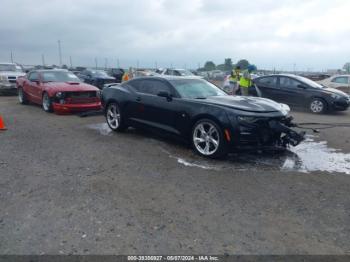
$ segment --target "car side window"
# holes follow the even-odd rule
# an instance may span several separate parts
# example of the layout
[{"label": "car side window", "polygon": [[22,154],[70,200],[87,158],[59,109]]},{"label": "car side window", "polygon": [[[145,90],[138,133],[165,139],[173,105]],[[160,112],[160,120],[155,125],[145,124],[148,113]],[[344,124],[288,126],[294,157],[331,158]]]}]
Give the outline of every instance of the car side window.
[{"label": "car side window", "polygon": [[127,82],[127,85],[132,87],[136,92],[141,92],[141,90],[142,80],[141,80],[135,79],[137,80],[132,80]]},{"label": "car side window", "polygon": [[348,84],[349,82],[349,81],[348,77],[335,77],[331,82],[342,84]]},{"label": "car side window", "polygon": [[287,77],[280,77],[280,88],[285,89],[295,89],[301,84],[297,81],[291,78]]},{"label": "car side window", "polygon": [[154,80],[144,80],[143,79],[142,84],[140,87],[140,93],[148,94],[152,95],[156,95],[160,92],[164,91],[170,93],[171,91],[169,87],[164,83],[162,81]]},{"label": "car side window", "polygon": [[37,72],[32,72],[31,74],[30,72],[28,79],[33,82],[36,81],[40,80],[39,79],[38,74]]},{"label": "car side window", "polygon": [[277,77],[266,77],[256,80],[257,84],[263,86],[274,88],[277,88]]}]

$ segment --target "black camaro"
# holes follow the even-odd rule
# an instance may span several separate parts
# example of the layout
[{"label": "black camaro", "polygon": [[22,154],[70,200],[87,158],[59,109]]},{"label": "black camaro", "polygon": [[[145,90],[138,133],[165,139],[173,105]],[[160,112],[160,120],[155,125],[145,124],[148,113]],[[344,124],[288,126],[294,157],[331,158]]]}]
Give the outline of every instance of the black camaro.
[{"label": "black camaro", "polygon": [[293,125],[289,116],[288,118],[289,106],[266,99],[254,97],[239,97],[229,96],[220,89],[205,80],[189,77],[168,77],[146,77],[134,79],[126,82],[105,87],[102,93],[102,101],[105,111],[106,120],[110,128],[115,131],[125,130],[128,126],[139,127],[150,127],[169,134],[175,135],[191,142],[195,151],[203,156],[214,158],[224,156],[232,149],[239,149],[255,147],[264,148],[285,148],[290,144],[294,146],[300,143],[303,139],[303,133],[298,133],[292,130]]},{"label": "black camaro", "polygon": [[116,82],[115,78],[108,75],[105,71],[101,70],[86,69],[79,74],[78,73],[78,77],[84,81],[84,82],[95,86],[99,88],[99,89],[103,89],[103,87],[105,84],[112,83],[116,83]]},{"label": "black camaro", "polygon": [[348,95],[339,90],[331,88],[327,88],[315,82],[304,77],[288,74],[281,74],[277,75],[273,75],[265,76],[254,79],[254,82],[258,88],[262,97],[268,98],[280,102],[285,103],[291,106],[300,106],[308,108],[312,113],[323,113],[329,110],[333,110],[340,111],[347,110],[350,105],[350,99]]}]

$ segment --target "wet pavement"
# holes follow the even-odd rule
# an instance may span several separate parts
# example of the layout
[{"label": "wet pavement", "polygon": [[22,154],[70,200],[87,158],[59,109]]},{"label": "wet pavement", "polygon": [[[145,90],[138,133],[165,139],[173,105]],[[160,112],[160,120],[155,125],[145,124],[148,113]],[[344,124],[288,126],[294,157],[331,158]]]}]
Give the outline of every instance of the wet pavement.
[{"label": "wet pavement", "polygon": [[[195,167],[205,169],[210,169],[219,171],[228,170],[238,171],[255,169],[256,170],[262,169],[267,170],[278,170],[282,172],[296,171],[305,173],[317,171],[322,171],[330,173],[341,173],[350,174],[350,153],[344,153],[339,149],[335,149],[328,146],[326,141],[315,141],[316,137],[313,135],[307,135],[306,139],[296,147],[290,147],[286,152],[270,153],[263,152],[259,153],[257,152],[251,153],[243,152],[231,154],[224,160],[213,160],[205,159],[194,154],[191,149],[185,150],[185,147],[168,147],[166,143],[156,139],[150,140],[151,146],[156,146],[171,158],[176,160],[178,163],[188,167]],[[106,123],[87,125],[88,128],[98,131],[99,134],[108,136],[117,135],[110,129]],[[152,134],[145,133],[144,136],[152,136]],[[142,131],[138,132],[142,135]]]},{"label": "wet pavement", "polygon": [[[200,253],[223,254],[350,254],[350,176],[349,171],[350,135],[347,128],[341,127],[325,130],[318,134],[309,133],[308,139],[298,146],[282,154],[233,154],[222,160],[212,160],[199,157],[186,145],[139,130],[131,129],[123,133],[114,133],[105,125],[103,115],[81,118],[77,116],[60,116],[43,112],[41,108],[33,105],[22,106],[17,103],[16,98],[0,97],[0,113],[3,117],[8,130],[0,134],[0,254],[187,254]],[[292,112],[297,122],[350,122],[350,112],[331,115],[315,116],[302,112]]]}]

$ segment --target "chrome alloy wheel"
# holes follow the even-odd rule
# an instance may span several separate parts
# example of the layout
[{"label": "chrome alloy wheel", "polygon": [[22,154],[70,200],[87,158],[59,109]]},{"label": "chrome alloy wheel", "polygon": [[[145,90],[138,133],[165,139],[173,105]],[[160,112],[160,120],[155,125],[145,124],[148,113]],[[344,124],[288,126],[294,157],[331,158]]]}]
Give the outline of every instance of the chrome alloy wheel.
[{"label": "chrome alloy wheel", "polygon": [[49,110],[50,112],[51,106],[51,102],[49,97],[47,93],[44,93],[42,103],[43,109],[48,112]]},{"label": "chrome alloy wheel", "polygon": [[112,129],[116,129],[119,127],[120,123],[120,113],[118,107],[115,103],[113,103],[108,106],[107,115],[107,121],[109,125]]},{"label": "chrome alloy wheel", "polygon": [[24,100],[24,97],[22,88],[19,88],[18,91],[18,98],[20,103],[23,104]]},{"label": "chrome alloy wheel", "polygon": [[193,134],[193,141],[194,145],[199,152],[204,155],[209,156],[213,154],[218,150],[219,146],[220,139],[219,132],[215,126],[212,123],[208,122],[200,122],[195,128]]},{"label": "chrome alloy wheel", "polygon": [[318,100],[314,100],[310,105],[310,110],[314,113],[321,113],[324,109],[324,103],[322,101]]}]

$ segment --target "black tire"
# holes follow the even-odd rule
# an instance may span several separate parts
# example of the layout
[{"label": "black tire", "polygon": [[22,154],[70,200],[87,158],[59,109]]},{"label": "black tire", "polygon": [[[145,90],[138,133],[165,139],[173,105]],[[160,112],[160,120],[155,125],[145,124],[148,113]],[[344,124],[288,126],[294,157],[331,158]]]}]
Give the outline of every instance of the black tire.
[{"label": "black tire", "polygon": [[309,109],[312,113],[317,114],[322,114],[326,112],[327,112],[328,106],[325,100],[324,100],[320,98],[313,98],[309,104]]},{"label": "black tire", "polygon": [[44,111],[49,113],[52,112],[53,112],[52,102],[50,97],[49,97],[48,93],[44,92],[43,94],[42,101],[42,107]]},{"label": "black tire", "polygon": [[116,102],[111,102],[106,106],[105,115],[106,121],[108,125],[113,131],[117,132],[121,132],[127,129],[127,126],[125,125],[125,121],[122,115],[122,113],[119,106]]},{"label": "black tire", "polygon": [[[199,119],[193,126],[191,134],[191,143],[194,151],[198,154],[204,157],[212,158],[216,159],[217,158],[222,158],[226,156],[228,152],[228,145],[224,137],[224,134],[222,129],[217,123],[210,119]],[[205,132],[201,131],[203,127]],[[212,127],[214,131],[211,133]],[[213,142],[216,140],[217,144]]]},{"label": "black tire", "polygon": [[19,87],[18,90],[18,97],[20,104],[24,105],[27,104],[28,104],[28,102],[25,92],[24,92],[22,87]]}]

